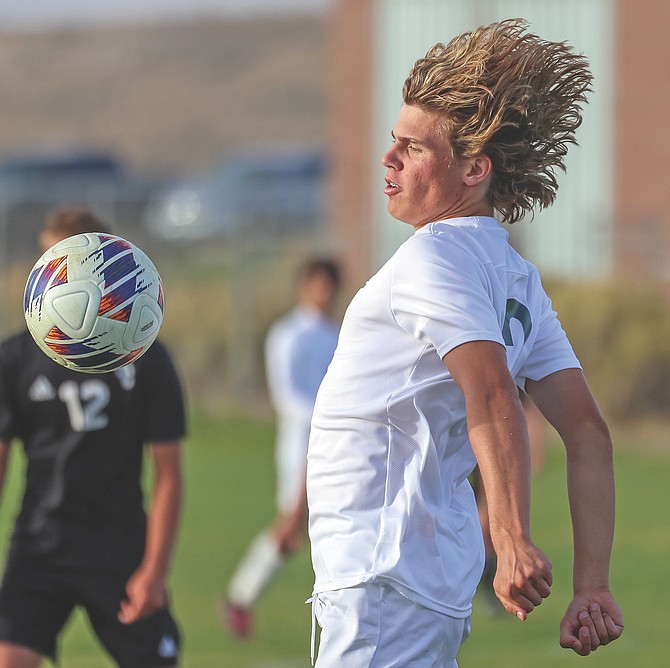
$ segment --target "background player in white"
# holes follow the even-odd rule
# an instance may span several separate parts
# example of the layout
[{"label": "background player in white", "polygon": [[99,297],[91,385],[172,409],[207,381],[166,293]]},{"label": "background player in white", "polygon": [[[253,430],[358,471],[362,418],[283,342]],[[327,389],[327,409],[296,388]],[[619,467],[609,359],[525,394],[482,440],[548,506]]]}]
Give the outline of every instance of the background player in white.
[{"label": "background player in white", "polygon": [[[13,532],[0,592],[0,667],[5,668],[36,668],[45,656],[56,660],[58,638],[74,607],[83,607],[100,642],[122,668],[143,668],[177,666],[180,634],[168,607],[166,584],[181,508],[182,482],[180,441],[186,431],[181,385],[166,349],[157,341],[138,361],[109,374],[85,374],[62,367],[47,357],[36,345],[26,330],[0,344],[0,481],[4,478],[11,441],[21,439],[27,461],[25,492]],[[105,225],[86,209],[65,208],[48,217],[39,240],[43,251],[61,239],[83,232],[106,232]],[[145,443],[148,447],[155,472],[149,514],[144,513],[140,477]]]},{"label": "background player in white", "polygon": [[226,625],[238,637],[247,638],[253,625],[253,608],[265,589],[275,577],[284,560],[295,552],[304,542],[306,509],[305,486],[306,455],[312,412],[317,391],[333,355],[337,343],[338,327],[331,317],[340,283],[339,269],[334,261],[325,258],[310,260],[300,268],[297,279],[297,302],[291,311],[276,321],[269,330],[265,344],[266,373],[270,397],[277,416],[277,435],[275,448],[277,517],[273,525],[261,532],[251,544],[232,577],[221,610]]},{"label": "background player in white", "polygon": [[309,530],[315,576],[313,607],[322,630],[317,667],[456,666],[457,649],[469,634],[472,599],[483,567],[483,540],[468,476],[478,462],[488,498],[491,536],[499,560],[494,589],[506,610],[522,620],[551,593],[552,564],[530,538],[530,461],[527,429],[518,389],[524,389],[560,435],[566,447],[568,486],[574,533],[574,596],[560,624],[560,645],[585,655],[620,636],[623,617],[609,589],[609,568],[614,522],[614,492],[611,438],[535,269],[509,246],[507,233],[493,215],[511,224],[535,208],[552,204],[557,188],[554,171],[559,168],[581,120],[580,109],[592,82],[586,61],[565,44],[545,41],[526,31],[523,21],[509,20],[475,30],[431,49],[412,69],[403,87],[403,103],[384,162],[389,213],[414,227],[416,232],[355,296],[344,317],[337,350],[317,396],[308,451]]}]

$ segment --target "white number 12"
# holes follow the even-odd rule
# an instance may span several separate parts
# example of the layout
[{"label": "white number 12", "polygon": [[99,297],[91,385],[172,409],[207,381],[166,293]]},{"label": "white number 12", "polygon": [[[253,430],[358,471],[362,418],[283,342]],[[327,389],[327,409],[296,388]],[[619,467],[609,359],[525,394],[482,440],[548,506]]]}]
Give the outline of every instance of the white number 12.
[{"label": "white number 12", "polygon": [[108,424],[108,416],[103,412],[109,403],[110,391],[105,382],[95,379],[88,379],[79,384],[74,381],[67,381],[61,384],[58,391],[58,396],[65,405],[67,409],[72,429],[78,432],[93,431],[105,428]]}]

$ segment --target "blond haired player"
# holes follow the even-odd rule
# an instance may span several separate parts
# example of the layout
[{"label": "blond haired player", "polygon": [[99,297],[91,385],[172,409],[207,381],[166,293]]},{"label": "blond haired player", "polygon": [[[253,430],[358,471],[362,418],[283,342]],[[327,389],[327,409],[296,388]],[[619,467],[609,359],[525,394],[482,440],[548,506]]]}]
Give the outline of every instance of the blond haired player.
[{"label": "blond haired player", "polygon": [[402,109],[392,132],[392,144],[382,160],[386,170],[384,188],[391,216],[414,227],[414,234],[352,300],[344,318],[337,350],[317,396],[308,453],[309,529],[315,575],[313,606],[321,631],[317,667],[455,666],[458,649],[469,634],[472,600],[484,562],[482,534],[468,474],[479,464],[488,500],[491,536],[499,560],[494,589],[506,610],[523,621],[551,593],[552,565],[530,536],[530,461],[527,429],[518,389],[523,388],[558,432],[566,447],[568,485],[574,532],[574,595],[560,624],[560,644],[583,656],[621,636],[622,614],[610,591],[608,574],[614,526],[614,492],[611,438],[535,268],[512,249],[503,225],[553,202],[557,187],[555,175],[578,128],[591,79],[586,60],[563,43],[549,42],[527,31],[523,20],[507,20],[460,35],[445,45],[439,43],[414,65],[404,85]]}]

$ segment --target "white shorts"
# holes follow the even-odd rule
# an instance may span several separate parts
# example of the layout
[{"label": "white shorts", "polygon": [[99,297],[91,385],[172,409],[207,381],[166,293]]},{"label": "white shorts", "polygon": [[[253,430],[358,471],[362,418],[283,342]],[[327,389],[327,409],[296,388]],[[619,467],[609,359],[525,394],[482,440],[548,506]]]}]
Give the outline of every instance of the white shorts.
[{"label": "white shorts", "polygon": [[277,425],[277,438],[275,448],[275,460],[277,477],[276,482],[276,503],[278,511],[285,515],[291,514],[304,494],[310,423],[302,419],[280,416]]},{"label": "white shorts", "polygon": [[471,618],[454,618],[424,607],[411,601],[387,583],[371,583],[349,588],[316,594],[313,598],[314,612],[321,630],[316,668],[406,668],[410,666],[418,668],[457,668],[456,656],[462,644],[470,636]]}]

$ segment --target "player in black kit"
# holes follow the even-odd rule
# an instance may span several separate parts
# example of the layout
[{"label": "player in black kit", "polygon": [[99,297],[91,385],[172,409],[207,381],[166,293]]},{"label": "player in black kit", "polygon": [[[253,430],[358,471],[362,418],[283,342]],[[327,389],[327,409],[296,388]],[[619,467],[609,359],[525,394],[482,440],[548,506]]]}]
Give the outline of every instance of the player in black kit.
[{"label": "player in black kit", "polygon": [[[179,631],[169,609],[165,586],[181,508],[181,440],[185,432],[184,406],[179,378],[166,350],[158,341],[135,363],[108,374],[84,374],[66,369],[48,358],[25,331],[0,344],[0,481],[4,475],[9,447],[14,438],[22,441],[27,461],[25,492],[12,537],[0,592],[0,667],[5,668],[36,668],[45,657],[56,658],[58,636],[75,606],[83,606],[100,641],[121,668],[169,667],[178,665]],[[60,239],[80,232],[107,231],[91,213],[82,209],[59,210],[47,222],[41,239],[44,250]],[[140,481],[145,444],[149,449],[154,468],[154,483],[149,512],[145,515]]]}]

